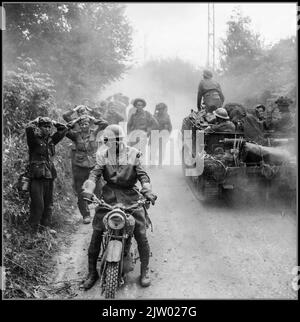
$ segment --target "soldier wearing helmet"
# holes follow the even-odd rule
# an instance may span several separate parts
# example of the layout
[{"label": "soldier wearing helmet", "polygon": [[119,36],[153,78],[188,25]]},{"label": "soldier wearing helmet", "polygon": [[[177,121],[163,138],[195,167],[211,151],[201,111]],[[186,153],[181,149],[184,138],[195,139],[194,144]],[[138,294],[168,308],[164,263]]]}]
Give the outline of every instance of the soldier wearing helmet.
[{"label": "soldier wearing helmet", "polygon": [[147,142],[152,130],[158,130],[158,124],[155,118],[151,114],[149,111],[145,111],[146,101],[141,98],[137,98],[133,100],[133,105],[137,110],[133,113],[132,113],[127,124],[128,142],[129,145],[134,146],[139,150],[140,150],[143,156],[142,158],[142,162],[144,165],[145,159],[144,158],[146,150]]},{"label": "soldier wearing helmet", "polygon": [[[66,134],[66,137],[72,141],[74,145],[74,149],[71,158],[74,189],[77,195],[78,199],[77,205],[83,218],[83,222],[86,224],[90,223],[90,215],[81,195],[82,187],[83,182],[88,178],[90,170],[94,167],[96,161],[95,156],[98,146],[97,137],[98,133],[108,125],[106,121],[102,119],[96,119],[92,116],[88,115],[84,115],[69,123],[70,128]],[[79,130],[74,130],[76,124]],[[92,124],[97,127],[91,127]],[[96,187],[100,190],[100,186]]]},{"label": "soldier wearing helmet", "polygon": [[236,127],[236,131],[244,133],[245,139],[253,141],[260,144],[264,144],[265,140],[264,141],[264,136],[262,128],[253,114],[248,113],[246,109],[242,104],[236,103],[228,103],[223,107],[228,113],[231,121],[233,122]]},{"label": "soldier wearing helmet", "polygon": [[146,102],[143,98],[137,98],[133,101],[133,105],[136,109],[135,113],[132,114],[128,122],[127,127],[128,134],[135,130],[140,130],[146,132],[149,137],[152,129],[156,129],[158,128],[158,124],[156,120],[150,113],[150,112],[144,110],[145,106],[146,106]]},{"label": "soldier wearing helmet", "polygon": [[226,109],[222,108],[219,108],[214,111],[213,112],[216,118],[215,124],[210,125],[208,129],[207,127],[207,131],[221,132],[225,132],[234,133],[235,131],[235,125],[229,119],[228,113],[227,113]]},{"label": "soldier wearing helmet", "polygon": [[[38,117],[26,126],[26,130],[27,142],[29,150],[29,169],[30,187],[29,191],[31,200],[30,207],[30,212],[29,223],[34,233],[38,231],[39,225],[43,227],[50,226],[51,221],[53,198],[53,183],[57,175],[53,160],[55,153],[55,145],[61,141],[67,132],[67,127],[60,123],[53,121],[47,117]],[[53,134],[51,134],[52,124],[56,127],[57,131]]]},{"label": "soldier wearing helmet", "polygon": [[201,105],[202,99],[206,109],[206,112],[211,113],[213,110],[222,106],[224,102],[224,96],[222,92],[220,84],[214,80],[213,81],[213,76],[212,72],[208,70],[204,70],[203,73],[203,78],[200,82],[198,87],[197,102],[197,107],[199,112],[201,109]]},{"label": "soldier wearing helmet", "polygon": [[279,133],[285,134],[289,134],[293,131],[295,131],[294,125],[290,110],[289,111],[289,106],[292,102],[292,100],[287,97],[281,96],[275,102],[276,105],[277,103],[277,108],[279,112],[279,116],[278,120],[272,119],[270,126],[272,129]]},{"label": "soldier wearing helmet", "polygon": [[[91,199],[96,183],[99,178],[103,177],[106,183],[102,191],[102,196],[105,202],[114,205],[122,202],[125,206],[129,206],[137,201],[142,195],[154,204],[157,197],[151,191],[150,179],[148,175],[141,165],[140,159],[140,155],[138,150],[125,144],[124,139],[124,131],[119,125],[109,125],[104,131],[103,135],[105,144],[105,148],[102,146],[97,153],[97,162],[95,168],[91,171],[88,179],[83,186],[84,190],[83,195],[86,199]],[[101,245],[102,235],[105,229],[103,219],[108,209],[98,208],[93,219],[93,232],[88,252],[88,257],[89,273],[87,279],[82,286],[86,289],[91,288],[99,277],[96,269],[97,259],[99,255]],[[141,265],[141,285],[145,287],[150,285],[149,264],[150,249],[146,233],[146,211],[142,208],[133,214],[136,220],[134,232],[134,236],[137,242]],[[142,186],[141,195],[138,191],[136,185],[138,180]]]},{"label": "soldier wearing helmet", "polygon": [[160,103],[156,105],[155,109],[154,116],[158,124],[158,130],[161,131],[165,129],[166,130],[167,130],[170,134],[172,130],[172,126],[169,114],[168,113],[168,108],[166,104],[164,103]]}]

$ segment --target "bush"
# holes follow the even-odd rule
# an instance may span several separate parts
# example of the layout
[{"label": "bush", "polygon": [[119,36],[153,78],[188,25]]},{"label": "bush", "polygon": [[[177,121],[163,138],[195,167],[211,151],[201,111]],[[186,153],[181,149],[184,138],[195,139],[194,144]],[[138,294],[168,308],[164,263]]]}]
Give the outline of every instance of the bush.
[{"label": "bush", "polygon": [[[47,231],[34,237],[30,234],[27,222],[29,215],[29,194],[20,191],[20,176],[24,173],[28,158],[28,149],[26,140],[25,127],[26,123],[39,115],[57,119],[56,105],[53,97],[52,80],[47,76],[34,71],[35,63],[28,57],[19,63],[17,70],[7,72],[4,84],[4,123],[3,154],[3,219],[4,265],[6,272],[6,287],[4,293],[4,298],[13,298],[18,297],[25,298],[48,297],[39,287],[47,283],[46,278],[53,253],[57,248],[57,241]],[[56,149],[55,164],[58,176],[55,181],[53,218],[55,230],[65,228],[65,222],[71,215],[74,198],[72,191],[70,163],[69,156],[69,143],[66,139],[58,144]]]}]

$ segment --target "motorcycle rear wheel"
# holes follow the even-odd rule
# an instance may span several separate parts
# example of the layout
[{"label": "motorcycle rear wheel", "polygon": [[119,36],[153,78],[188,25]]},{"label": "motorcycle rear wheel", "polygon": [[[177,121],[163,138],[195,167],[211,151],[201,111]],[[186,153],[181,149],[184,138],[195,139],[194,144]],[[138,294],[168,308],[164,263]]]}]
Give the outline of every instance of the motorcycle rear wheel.
[{"label": "motorcycle rear wheel", "polygon": [[119,265],[119,263],[117,262],[107,262],[106,265],[107,265],[106,269],[105,280],[105,298],[109,298],[114,299],[118,285]]}]

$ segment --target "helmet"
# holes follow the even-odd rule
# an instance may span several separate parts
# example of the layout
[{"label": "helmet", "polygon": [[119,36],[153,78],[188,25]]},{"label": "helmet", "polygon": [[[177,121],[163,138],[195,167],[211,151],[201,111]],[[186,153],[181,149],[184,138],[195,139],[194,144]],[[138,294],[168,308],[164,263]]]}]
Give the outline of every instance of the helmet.
[{"label": "helmet", "polygon": [[40,117],[38,122],[38,126],[52,125],[52,122],[50,118],[48,117]]},{"label": "helmet", "polygon": [[159,110],[167,110],[167,105],[164,103],[160,103],[156,105],[156,109]]},{"label": "helmet", "polygon": [[212,72],[211,71],[206,69],[206,70],[203,71],[203,77],[206,78],[212,78],[213,76]]},{"label": "helmet", "polygon": [[262,108],[264,112],[266,108],[265,107],[263,104],[259,104],[255,106],[255,108],[256,110],[260,108]]},{"label": "helmet", "polygon": [[123,128],[121,126],[114,124],[110,124],[112,125],[107,126],[104,131],[103,134],[103,138],[107,140],[111,140],[122,139],[126,136],[125,135]]},{"label": "helmet", "polygon": [[278,106],[289,106],[292,102],[288,97],[284,97],[282,96],[278,98],[275,102]]},{"label": "helmet", "polygon": [[227,113],[226,109],[222,108],[220,108],[216,109],[214,112],[213,110],[213,114],[217,117],[221,118],[222,119],[227,119],[225,120],[229,119],[228,113]]},{"label": "helmet", "polygon": [[144,108],[146,105],[146,101],[144,99],[140,98],[136,98],[135,100],[134,98],[133,105],[134,106],[136,107],[136,105],[138,102],[142,102],[144,104]]},{"label": "helmet", "polygon": [[99,102],[100,107],[107,107],[108,103],[106,100],[103,100]]}]

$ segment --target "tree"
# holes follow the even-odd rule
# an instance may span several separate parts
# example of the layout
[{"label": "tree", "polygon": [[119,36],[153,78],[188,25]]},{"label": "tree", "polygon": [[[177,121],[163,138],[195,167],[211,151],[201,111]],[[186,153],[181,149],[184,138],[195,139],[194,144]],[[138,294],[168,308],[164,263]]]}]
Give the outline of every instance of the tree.
[{"label": "tree", "polygon": [[246,16],[243,16],[240,10],[236,9],[231,16],[229,21],[227,23],[228,27],[227,32],[226,39],[222,39],[222,45],[220,49],[221,58],[220,63],[223,73],[234,75],[242,74],[246,71],[257,66],[257,62],[262,54],[262,46],[259,35],[253,32],[250,27],[251,21],[250,17]]},{"label": "tree", "polygon": [[296,40],[294,36],[286,39],[283,39],[268,48],[263,48],[259,35],[251,31],[250,25],[251,21],[249,17],[243,17],[238,9],[231,17],[227,24],[228,25],[227,36],[223,41],[223,47],[220,49],[222,74],[221,83],[227,102],[234,101],[244,103],[247,107],[252,108],[256,104],[261,103],[266,104],[269,100],[282,95],[289,95],[294,101],[296,100],[295,89],[297,78],[296,69],[297,65],[296,46]]},{"label": "tree", "polygon": [[5,4],[7,16],[7,33],[5,41],[4,56],[6,65],[11,67],[17,57],[23,54],[34,59],[38,64],[41,71],[49,73],[55,82],[56,97],[59,101],[66,100],[76,103],[86,97],[93,97],[108,83],[117,79],[126,69],[126,64],[130,56],[132,40],[131,36],[132,30],[124,14],[125,6],[117,3],[68,3],[64,4],[56,3],[31,3],[29,4]]},{"label": "tree", "polygon": [[24,124],[38,116],[48,116],[51,111],[55,109],[55,103],[54,96],[55,93],[53,80],[46,74],[41,73],[36,70],[36,63],[30,58],[19,57],[17,60],[17,65],[15,70],[6,72],[4,77],[3,96],[3,107],[4,129],[4,134],[15,134],[19,135],[24,133]]}]

